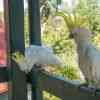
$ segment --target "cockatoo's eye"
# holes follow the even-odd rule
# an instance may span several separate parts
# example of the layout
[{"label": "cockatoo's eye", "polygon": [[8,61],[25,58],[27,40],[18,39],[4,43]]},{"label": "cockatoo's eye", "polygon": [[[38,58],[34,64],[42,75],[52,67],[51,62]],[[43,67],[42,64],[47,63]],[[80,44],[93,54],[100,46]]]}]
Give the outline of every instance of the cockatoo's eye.
[{"label": "cockatoo's eye", "polygon": [[73,34],[71,34],[73,33],[69,34],[69,38],[74,38]]},{"label": "cockatoo's eye", "polygon": [[72,32],[69,34],[69,38],[74,38],[75,34],[76,35],[78,34],[76,32]]},{"label": "cockatoo's eye", "polygon": [[95,32],[91,32],[93,36],[95,33]]}]

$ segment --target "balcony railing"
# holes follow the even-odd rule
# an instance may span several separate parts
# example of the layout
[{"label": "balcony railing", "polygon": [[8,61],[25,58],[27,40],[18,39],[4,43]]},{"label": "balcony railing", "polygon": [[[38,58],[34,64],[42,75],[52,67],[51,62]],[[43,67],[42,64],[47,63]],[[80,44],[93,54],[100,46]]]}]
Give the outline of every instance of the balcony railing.
[{"label": "balcony railing", "polygon": [[[60,100],[100,100],[100,93],[99,91],[95,92],[95,89],[93,89],[83,86],[79,88],[79,85],[74,83],[70,80],[65,80],[65,79],[60,77],[56,77],[38,69],[35,67],[30,74],[26,75],[24,72],[20,71],[18,65],[17,66],[16,62],[12,61],[12,59],[8,57],[8,67],[6,71],[8,72],[6,76],[8,75],[9,77],[7,80],[5,77],[5,81],[8,81],[9,85],[9,100],[27,100],[27,83],[28,83],[27,79],[28,75],[30,78],[29,80],[31,84],[32,88],[32,100],[43,100],[43,91],[46,91],[53,95],[57,96],[58,97],[62,99]],[[5,25],[5,31],[7,34],[8,39],[7,40],[8,49],[7,51],[10,55],[14,52],[16,51],[20,51],[24,54],[25,45],[24,38],[24,1],[22,0],[3,0],[4,2],[4,7]],[[41,45],[40,18],[39,4],[39,0],[28,0],[29,10],[29,22],[30,44]],[[5,70],[1,73],[5,74]],[[1,95],[0,98],[2,98]]]},{"label": "balcony railing", "polygon": [[[94,91],[96,90],[83,86],[80,87],[79,83],[77,83],[71,80],[66,80],[62,77],[57,77],[49,74],[43,71],[38,70],[34,69],[32,73],[34,77],[34,79],[35,79],[37,80],[32,82],[32,87],[33,87],[32,89],[33,93],[32,93],[34,96],[35,92],[37,93],[35,96],[37,95],[37,97],[33,97],[37,99],[31,99],[34,100],[43,100],[43,94],[42,96],[43,91],[46,91],[53,95],[58,97],[62,99],[60,100],[99,100],[100,98],[100,91],[96,92]],[[36,86],[33,84],[36,83]],[[37,90],[37,92],[36,91],[33,90]]]}]

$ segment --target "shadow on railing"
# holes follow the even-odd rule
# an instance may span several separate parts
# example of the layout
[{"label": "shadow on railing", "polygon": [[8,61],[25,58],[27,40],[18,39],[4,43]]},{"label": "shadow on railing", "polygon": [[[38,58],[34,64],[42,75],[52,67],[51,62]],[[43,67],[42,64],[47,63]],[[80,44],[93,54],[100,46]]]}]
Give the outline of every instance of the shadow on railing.
[{"label": "shadow on railing", "polygon": [[[50,75],[47,73],[43,71],[37,70],[34,69],[32,72],[33,79],[31,80],[33,80],[32,83],[33,98],[36,98],[31,100],[43,100],[43,97],[42,92],[45,91],[49,92],[51,94],[60,98],[62,99],[60,100],[100,100],[100,94],[99,90],[98,92],[95,92],[95,89],[93,89],[83,86],[80,88],[79,89],[79,84],[74,83],[70,80],[65,80],[64,78],[58,77],[57,77]],[[37,81],[34,81],[35,80]],[[35,90],[37,91],[34,91]]]}]

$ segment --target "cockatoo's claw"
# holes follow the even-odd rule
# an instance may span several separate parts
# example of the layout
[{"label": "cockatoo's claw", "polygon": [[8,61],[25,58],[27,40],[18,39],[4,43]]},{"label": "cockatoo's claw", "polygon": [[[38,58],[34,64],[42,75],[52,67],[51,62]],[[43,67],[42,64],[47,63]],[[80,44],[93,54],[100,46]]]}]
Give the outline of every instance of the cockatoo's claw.
[{"label": "cockatoo's claw", "polygon": [[98,89],[92,86],[89,86],[88,83],[84,83],[84,84],[79,85],[79,89],[83,89],[88,88],[86,90],[90,91],[93,95],[94,96],[98,95],[99,93],[100,95],[100,89]]},{"label": "cockatoo's claw", "polygon": [[96,96],[96,95],[100,94],[100,89],[95,89],[94,95]]},{"label": "cockatoo's claw", "polygon": [[80,90],[81,87],[88,87],[88,83],[85,83],[81,84],[78,86]]}]

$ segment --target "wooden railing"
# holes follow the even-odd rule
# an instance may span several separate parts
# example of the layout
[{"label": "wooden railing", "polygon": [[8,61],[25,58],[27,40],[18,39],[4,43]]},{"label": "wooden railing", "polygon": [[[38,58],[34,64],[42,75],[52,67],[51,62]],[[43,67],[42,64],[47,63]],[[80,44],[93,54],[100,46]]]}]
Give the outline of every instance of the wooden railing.
[{"label": "wooden railing", "polygon": [[[100,93],[98,92],[95,93],[95,90],[89,89],[91,88],[84,87],[78,88],[80,87],[69,80],[65,80],[62,78],[56,77],[48,74],[43,71],[37,69],[37,67],[35,67],[30,75],[29,73],[28,76],[31,76],[30,81],[31,81],[32,89],[32,100],[43,100],[43,91],[46,91],[60,98],[61,98],[61,100],[83,100],[100,100]],[[24,37],[24,13],[23,0],[4,0],[5,16],[6,27],[6,31],[10,39],[8,39],[9,45],[9,51],[11,54],[16,51],[22,51],[20,52],[24,53],[25,46]],[[23,72],[19,70],[19,66],[13,61],[10,58],[10,65],[8,69],[9,73],[9,77],[10,87],[11,87],[9,90],[9,100],[27,100],[27,84],[26,77],[27,75]],[[30,45],[34,44],[37,45],[41,45],[40,19],[39,2],[39,0],[28,0],[29,8],[29,19]]]},{"label": "wooden railing", "polygon": [[[99,100],[100,98],[100,91],[96,92],[94,91],[96,90],[83,86],[79,87],[81,86],[77,83],[77,84],[75,83],[71,80],[66,80],[62,77],[57,77],[49,74],[44,71],[42,71],[34,69],[32,73],[34,77],[35,81],[33,79],[32,85],[33,89],[32,87],[33,94],[32,92],[33,96],[34,96],[34,93],[37,97],[35,97],[31,100],[43,100],[43,94],[42,96],[43,91],[46,91],[53,95],[58,97],[62,99],[60,100]],[[35,89],[36,91],[33,90]],[[36,87],[35,85],[36,83]]]}]

